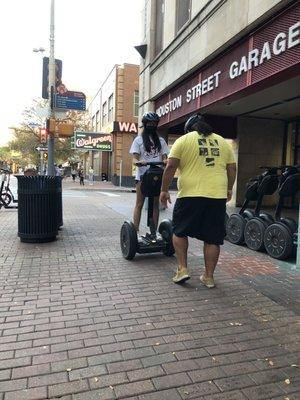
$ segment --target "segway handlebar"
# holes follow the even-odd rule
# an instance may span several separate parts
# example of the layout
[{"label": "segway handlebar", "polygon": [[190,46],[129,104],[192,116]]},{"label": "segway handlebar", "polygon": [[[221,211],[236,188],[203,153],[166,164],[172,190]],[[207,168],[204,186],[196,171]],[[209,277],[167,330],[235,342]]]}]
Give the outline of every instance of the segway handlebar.
[{"label": "segway handlebar", "polygon": [[163,162],[158,162],[153,161],[149,162],[136,162],[135,165],[138,166],[163,166],[166,164]]},{"label": "segway handlebar", "polygon": [[284,170],[284,169],[295,170],[300,169],[300,165],[282,165],[277,169]]}]

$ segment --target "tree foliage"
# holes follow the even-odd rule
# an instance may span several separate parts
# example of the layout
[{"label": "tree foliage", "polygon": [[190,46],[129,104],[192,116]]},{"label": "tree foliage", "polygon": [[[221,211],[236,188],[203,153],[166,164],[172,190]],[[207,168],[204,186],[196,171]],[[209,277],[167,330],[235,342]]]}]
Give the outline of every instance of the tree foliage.
[{"label": "tree foliage", "polygon": [[25,166],[29,164],[33,165],[37,165],[39,161],[39,154],[36,149],[40,144],[40,141],[38,136],[35,131],[31,128],[25,125],[21,125],[20,127],[13,128],[13,139],[9,142],[8,147],[13,151],[19,153],[19,160],[18,164],[24,168]]},{"label": "tree foliage", "polygon": [[8,164],[9,164],[11,157],[10,150],[8,146],[2,146],[4,147],[0,147],[0,167],[4,166]]},{"label": "tree foliage", "polygon": [[[23,167],[29,164],[38,165],[40,155],[36,148],[41,145],[39,135],[38,127],[44,127],[45,123],[47,102],[42,99],[35,99],[30,107],[26,108],[22,114],[23,119],[21,123],[18,127],[13,128],[13,138],[8,145],[8,149],[16,156],[16,152],[20,155],[18,160],[16,162]],[[68,161],[72,163],[75,162],[78,157],[77,152],[73,149],[71,149],[71,138],[57,139],[55,141],[55,153],[54,155],[56,164],[61,164]],[[69,122],[73,122],[76,130],[89,131],[89,118],[87,112],[68,111],[65,119]],[[13,162],[11,155],[10,161]]]}]

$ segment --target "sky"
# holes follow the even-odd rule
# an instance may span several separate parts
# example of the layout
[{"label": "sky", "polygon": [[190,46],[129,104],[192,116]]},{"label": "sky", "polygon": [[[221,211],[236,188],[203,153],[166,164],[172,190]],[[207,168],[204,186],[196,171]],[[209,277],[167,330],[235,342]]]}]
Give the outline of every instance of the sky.
[{"label": "sky", "polygon": [[[68,89],[84,92],[89,99],[95,95],[101,84],[115,64],[121,64],[125,62],[139,64],[140,58],[133,46],[140,44],[141,38],[141,15],[143,0],[55,0],[55,58],[63,60],[63,72],[62,79]],[[34,98],[41,97],[42,83],[42,53],[33,53],[33,48],[45,48],[44,56],[49,56],[50,6],[51,0],[6,0],[1,4],[0,31],[2,58],[0,63],[1,83],[0,146],[5,145],[10,137],[9,127],[17,126],[22,120],[22,113],[25,108],[31,105]]]}]

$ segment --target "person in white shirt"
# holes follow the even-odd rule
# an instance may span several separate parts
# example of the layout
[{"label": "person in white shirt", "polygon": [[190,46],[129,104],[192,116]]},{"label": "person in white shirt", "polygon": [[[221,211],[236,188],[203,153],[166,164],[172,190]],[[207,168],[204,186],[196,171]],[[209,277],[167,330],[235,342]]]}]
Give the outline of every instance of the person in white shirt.
[{"label": "person in white shirt", "polygon": [[61,176],[62,174],[62,170],[61,166],[62,167],[61,165],[57,166],[57,164],[54,164],[55,172],[55,176]]},{"label": "person in white shirt", "polygon": [[[157,132],[157,128],[159,121],[159,116],[153,112],[149,112],[143,115],[142,122],[144,127],[141,135],[137,136],[134,140],[130,149],[130,152],[133,156],[133,163],[139,162],[142,163],[157,161],[161,162],[166,160],[169,152],[168,146],[164,139],[158,136]],[[141,180],[142,176],[149,167],[146,165],[136,167],[136,173],[135,177],[136,181],[136,202],[134,210],[133,221],[136,230],[139,231],[141,213],[145,199],[141,191]],[[155,196],[154,203],[154,222],[157,228],[159,214],[159,198]]]},{"label": "person in white shirt", "polygon": [[92,185],[93,185],[94,177],[94,171],[92,165],[89,169],[89,184]]},{"label": "person in white shirt", "polygon": [[77,173],[75,168],[72,168],[71,170],[71,174],[73,181],[74,183],[76,178],[76,173]]}]

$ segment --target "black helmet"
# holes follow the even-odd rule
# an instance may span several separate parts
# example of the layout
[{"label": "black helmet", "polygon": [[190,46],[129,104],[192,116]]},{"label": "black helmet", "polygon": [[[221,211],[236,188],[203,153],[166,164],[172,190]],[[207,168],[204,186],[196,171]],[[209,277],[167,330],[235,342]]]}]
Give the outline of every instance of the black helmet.
[{"label": "black helmet", "polygon": [[144,114],[142,118],[142,122],[144,126],[145,126],[147,122],[156,122],[158,123],[160,119],[158,115],[154,112],[148,112]]},{"label": "black helmet", "polygon": [[206,122],[204,117],[202,115],[198,114],[193,114],[186,122],[184,128],[184,133],[187,133],[193,131],[197,131],[202,133],[206,136],[207,136],[213,132],[213,131],[210,125]]},{"label": "black helmet", "polygon": [[198,114],[193,114],[186,122],[184,128],[184,132],[187,133],[195,130],[195,124],[197,124],[201,121],[203,121],[203,117],[202,116]]}]

